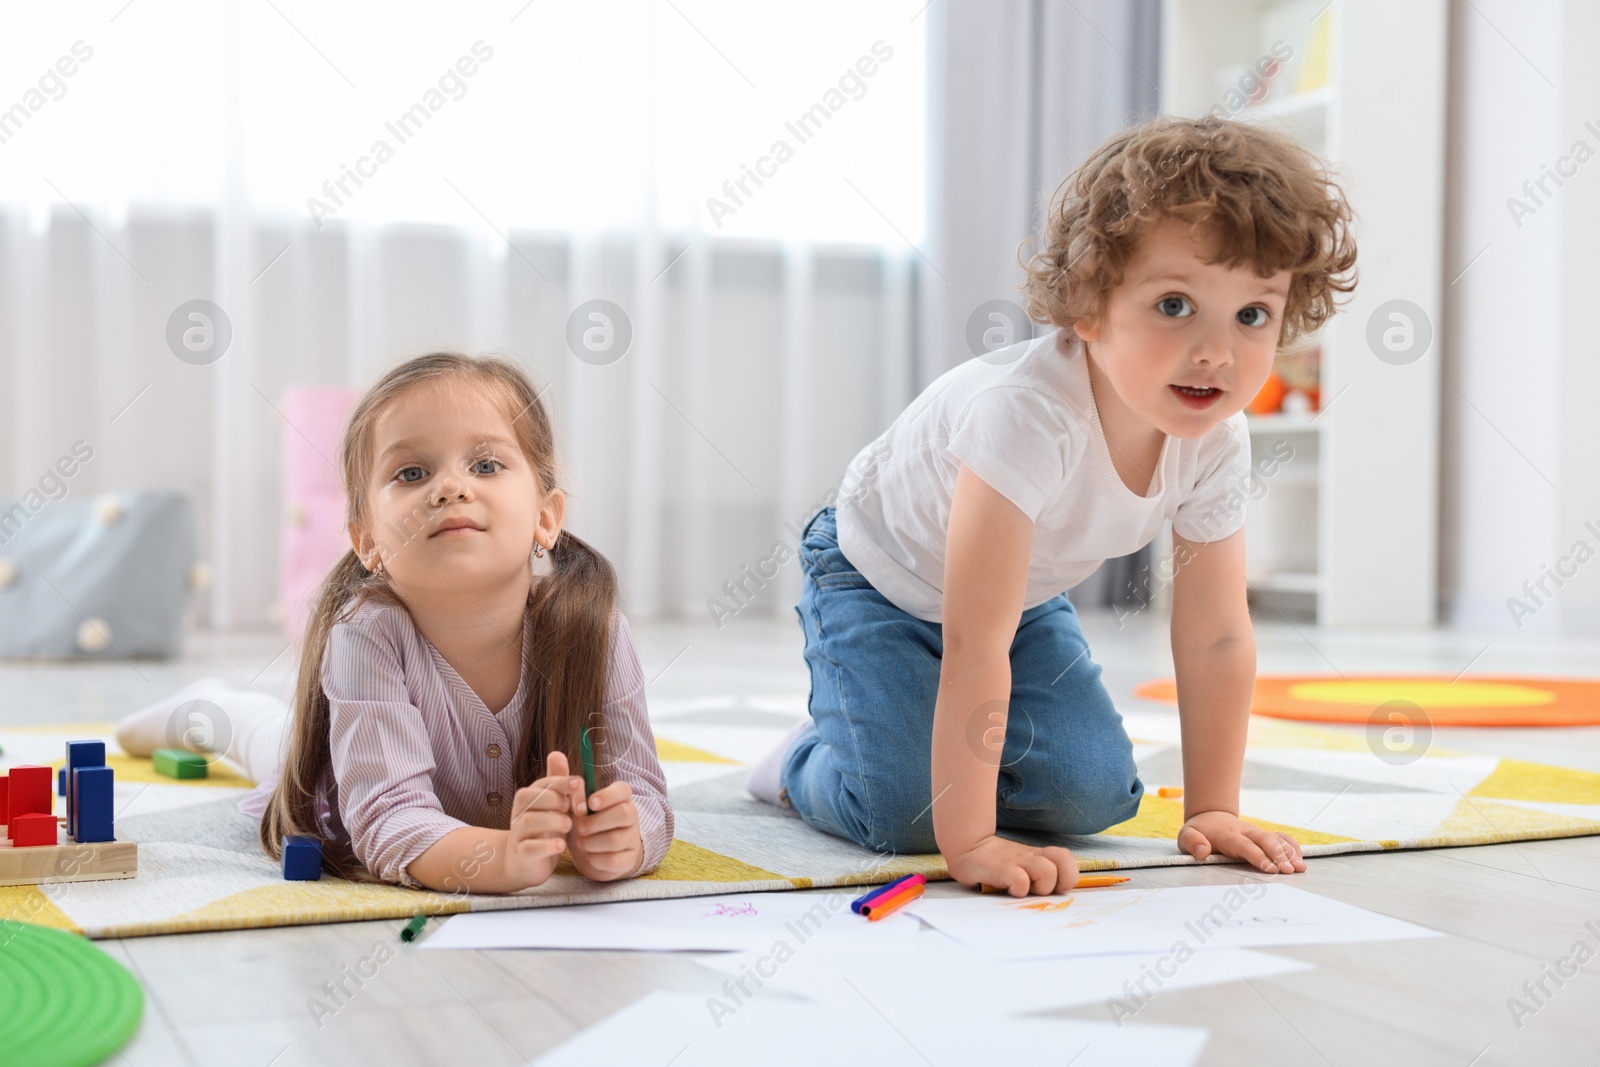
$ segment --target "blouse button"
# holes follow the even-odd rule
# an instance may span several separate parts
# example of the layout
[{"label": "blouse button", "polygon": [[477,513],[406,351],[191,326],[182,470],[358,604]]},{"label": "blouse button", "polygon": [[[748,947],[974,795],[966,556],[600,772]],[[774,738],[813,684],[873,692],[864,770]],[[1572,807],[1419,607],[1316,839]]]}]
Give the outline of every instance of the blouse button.
[{"label": "blouse button", "polygon": [[490,744],[487,748],[487,755],[491,758],[498,758],[501,754],[501,747],[497,744]]},{"label": "blouse button", "polygon": [[492,792],[488,795],[487,799],[490,805],[497,806],[501,803],[502,797],[500,793],[496,792]]}]

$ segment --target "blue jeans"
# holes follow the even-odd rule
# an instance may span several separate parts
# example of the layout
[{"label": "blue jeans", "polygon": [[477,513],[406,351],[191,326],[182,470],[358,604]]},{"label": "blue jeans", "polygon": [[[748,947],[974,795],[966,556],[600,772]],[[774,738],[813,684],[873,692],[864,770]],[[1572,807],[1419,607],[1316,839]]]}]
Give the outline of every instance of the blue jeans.
[{"label": "blue jeans", "polygon": [[[810,710],[815,729],[804,731],[786,756],[780,781],[793,807],[809,825],[878,851],[908,854],[937,852],[932,819],[931,738],[942,651],[942,625],[918,619],[893,605],[858,572],[838,547],[834,507],[827,507],[811,518],[799,543],[804,582],[798,607],[811,679]],[[1093,834],[1135,816],[1144,790],[1133,760],[1131,742],[1087,648],[1075,609],[1064,593],[1023,612],[1009,651],[1012,687],[995,797],[997,828],[1054,836]],[[980,711],[967,735],[974,751],[999,744]]]}]

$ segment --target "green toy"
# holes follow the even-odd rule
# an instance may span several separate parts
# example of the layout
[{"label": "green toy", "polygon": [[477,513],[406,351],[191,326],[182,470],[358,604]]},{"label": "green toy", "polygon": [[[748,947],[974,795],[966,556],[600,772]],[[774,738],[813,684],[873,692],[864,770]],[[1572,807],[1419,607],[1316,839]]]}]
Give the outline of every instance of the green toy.
[{"label": "green toy", "polygon": [[203,757],[184,749],[165,748],[156,750],[153,754],[154,769],[158,773],[176,779],[202,779],[208,777],[208,761]]},{"label": "green toy", "polygon": [[0,923],[0,1011],[5,1018],[4,1062],[55,1067],[86,1067],[112,1058],[139,1026],[144,996],[138,983],[124,967],[84,937],[45,927],[8,920]]}]

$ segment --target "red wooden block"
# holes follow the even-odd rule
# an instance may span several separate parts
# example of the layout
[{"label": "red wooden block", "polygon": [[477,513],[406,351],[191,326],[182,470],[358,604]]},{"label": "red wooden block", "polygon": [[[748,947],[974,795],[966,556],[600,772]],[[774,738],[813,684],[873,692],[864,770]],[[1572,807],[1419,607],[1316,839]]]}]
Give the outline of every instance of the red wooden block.
[{"label": "red wooden block", "polygon": [[11,844],[15,847],[54,845],[58,844],[58,819],[53,814],[34,813],[19,815],[12,823]]},{"label": "red wooden block", "polygon": [[8,835],[14,839],[16,835],[15,824],[19,816],[30,814],[53,815],[53,794],[52,771],[50,767],[39,765],[13,766],[9,773],[9,785],[7,811]]},{"label": "red wooden block", "polygon": [[0,775],[0,818],[9,823],[8,787],[9,781],[8,776],[4,775]]}]

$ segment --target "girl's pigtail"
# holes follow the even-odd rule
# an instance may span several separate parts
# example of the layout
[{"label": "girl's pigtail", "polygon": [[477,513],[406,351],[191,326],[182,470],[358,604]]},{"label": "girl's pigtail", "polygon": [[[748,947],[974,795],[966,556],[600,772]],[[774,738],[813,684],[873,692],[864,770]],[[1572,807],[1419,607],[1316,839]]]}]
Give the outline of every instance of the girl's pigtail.
[{"label": "girl's pigtail", "polygon": [[[611,619],[617,596],[617,578],[611,563],[587,542],[563,530],[551,551],[552,572],[534,580],[526,613],[531,673],[524,738],[520,748],[517,784],[519,788],[546,774],[547,754],[558,750],[567,754],[572,773],[581,773],[580,742],[584,727],[604,727],[601,717],[609,658]],[[598,728],[591,733],[599,788],[610,783],[603,770],[612,762],[603,754],[608,731]]]},{"label": "girl's pigtail", "polygon": [[293,706],[294,716],[278,784],[260,825],[261,844],[271,858],[281,859],[283,837],[292,835],[313,837],[321,840],[323,869],[351,880],[366,881],[376,880],[355,857],[348,841],[326,835],[318,817],[319,789],[322,785],[336,823],[338,818],[337,785],[332,774],[329,702],[321,683],[321,673],[331,628],[368,598],[388,596],[383,579],[367,570],[354,551],[347,551],[324,579],[305,632]]}]

